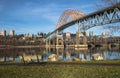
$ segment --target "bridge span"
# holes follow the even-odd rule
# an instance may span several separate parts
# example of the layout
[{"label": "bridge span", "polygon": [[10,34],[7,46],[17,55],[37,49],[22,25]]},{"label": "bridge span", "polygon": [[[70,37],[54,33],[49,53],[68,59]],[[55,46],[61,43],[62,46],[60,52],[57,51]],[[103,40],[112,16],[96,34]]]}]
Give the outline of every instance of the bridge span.
[{"label": "bridge span", "polygon": [[[56,29],[46,36],[46,42],[52,39],[55,39],[55,45],[58,45],[63,46],[64,42],[64,39],[61,37],[63,37],[62,33],[63,35],[63,30],[71,26],[76,24],[78,28],[77,28],[78,30],[76,32],[76,46],[80,45],[79,35],[82,34],[84,35],[83,40],[84,40],[83,44],[85,45],[83,46],[87,46],[87,42],[86,35],[85,31],[93,27],[97,26],[101,26],[107,24],[113,23],[120,22],[120,3],[117,4],[103,9],[102,9],[87,15],[86,15],[83,13],[76,10],[71,10],[71,11],[69,10],[65,11],[61,16],[58,22]],[[72,17],[72,20],[71,21],[67,21],[69,17]]]}]

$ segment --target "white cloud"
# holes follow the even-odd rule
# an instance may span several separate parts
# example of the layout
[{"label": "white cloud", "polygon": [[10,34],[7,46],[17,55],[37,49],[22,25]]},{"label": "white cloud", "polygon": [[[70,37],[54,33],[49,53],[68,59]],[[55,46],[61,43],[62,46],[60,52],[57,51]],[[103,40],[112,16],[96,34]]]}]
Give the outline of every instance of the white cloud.
[{"label": "white cloud", "polygon": [[[11,9],[9,13],[8,11],[8,15],[13,18],[19,20],[26,21],[35,20],[42,19],[40,20],[45,19],[48,21],[52,23],[53,24],[48,26],[46,25],[43,27],[46,28],[47,32],[48,31],[54,30],[56,25],[57,25],[58,20],[60,16],[65,10],[70,9],[77,9],[87,13],[91,12],[90,11],[90,10],[86,8],[90,8],[94,6],[92,4],[84,5],[77,5],[73,4],[67,5],[63,4],[49,3],[45,5],[34,5],[36,4],[31,2],[27,2],[25,3],[21,6],[19,6],[21,7],[17,6],[16,5],[16,9],[14,11],[12,10]],[[25,31],[32,32],[33,30],[30,30],[25,26],[24,27],[26,28],[20,28],[19,31]],[[41,30],[42,32],[42,29],[36,28],[35,29],[34,27],[34,31],[36,29],[36,31]],[[16,25],[17,27],[15,28],[20,27],[22,26],[18,25],[18,26]],[[31,25],[31,28],[33,29],[33,25]],[[45,23],[47,23],[46,20]],[[0,7],[2,7],[1,5]],[[18,9],[17,7],[18,7],[19,7]],[[39,21],[38,23],[40,23]]]},{"label": "white cloud", "polygon": [[61,4],[63,5],[58,4],[54,4],[54,3],[43,5],[35,6],[35,4],[30,2],[27,3],[22,6],[20,7],[22,8],[17,9],[13,12],[12,10],[10,14],[12,17],[19,18],[21,18],[25,20],[27,20],[34,19],[38,17],[40,18],[44,18],[54,23],[55,25],[58,20],[60,16],[64,11],[68,9],[73,9],[71,8],[81,10],[86,12],[91,10],[86,9],[94,6],[92,4],[84,5],[80,6],[82,5],[72,5],[74,4],[67,6],[69,5]]}]

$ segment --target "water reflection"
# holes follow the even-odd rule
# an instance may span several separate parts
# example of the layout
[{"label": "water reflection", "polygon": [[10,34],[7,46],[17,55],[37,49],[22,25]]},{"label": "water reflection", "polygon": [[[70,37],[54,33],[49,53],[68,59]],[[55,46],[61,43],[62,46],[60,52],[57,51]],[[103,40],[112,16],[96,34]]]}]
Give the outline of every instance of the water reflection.
[{"label": "water reflection", "polygon": [[7,62],[11,61],[20,62],[33,62],[48,61],[83,61],[98,60],[107,60],[120,59],[120,49],[107,49],[109,50],[105,49],[99,48],[84,50],[76,50],[73,48],[65,48],[67,49],[61,48],[14,48],[12,49],[0,49],[0,62]]}]

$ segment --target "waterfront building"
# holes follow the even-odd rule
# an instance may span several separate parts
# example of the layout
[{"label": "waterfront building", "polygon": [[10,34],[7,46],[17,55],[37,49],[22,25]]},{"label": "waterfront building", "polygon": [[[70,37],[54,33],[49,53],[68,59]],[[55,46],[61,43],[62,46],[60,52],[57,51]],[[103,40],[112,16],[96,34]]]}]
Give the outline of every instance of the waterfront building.
[{"label": "waterfront building", "polygon": [[14,36],[15,32],[14,30],[10,30],[9,32],[9,36]]},{"label": "waterfront building", "polygon": [[106,36],[106,32],[102,32],[102,37],[105,38]]},{"label": "waterfront building", "polygon": [[0,36],[6,36],[6,30],[0,30]]},{"label": "waterfront building", "polygon": [[67,39],[71,38],[71,36],[70,32],[66,32],[66,37]]},{"label": "waterfront building", "polygon": [[33,34],[27,33],[29,34],[25,34],[24,37],[32,38],[33,36]]},{"label": "waterfront building", "polygon": [[91,37],[94,36],[93,31],[90,31],[89,33],[89,37],[90,35]]}]

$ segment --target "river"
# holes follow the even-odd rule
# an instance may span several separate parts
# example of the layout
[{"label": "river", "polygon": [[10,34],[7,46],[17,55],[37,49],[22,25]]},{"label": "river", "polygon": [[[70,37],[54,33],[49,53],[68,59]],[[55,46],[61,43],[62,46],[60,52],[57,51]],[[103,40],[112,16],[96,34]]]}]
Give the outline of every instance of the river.
[{"label": "river", "polygon": [[99,48],[92,48],[84,50],[81,49],[77,50],[73,48],[64,48],[66,49],[62,48],[18,48],[4,49],[0,49],[0,62],[13,62],[11,61],[18,62],[33,62],[48,61],[84,61],[99,60],[113,60],[120,59],[120,49],[118,48],[104,49],[106,48],[97,47]]}]

